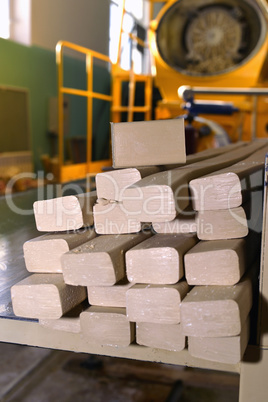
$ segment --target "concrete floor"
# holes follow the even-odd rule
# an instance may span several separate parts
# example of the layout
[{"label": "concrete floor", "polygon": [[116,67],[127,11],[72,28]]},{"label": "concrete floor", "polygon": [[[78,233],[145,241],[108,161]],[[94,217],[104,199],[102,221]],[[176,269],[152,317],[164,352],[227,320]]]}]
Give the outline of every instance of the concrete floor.
[{"label": "concrete floor", "polygon": [[[194,369],[162,364],[115,358],[94,356],[16,345],[1,343],[0,348],[1,363],[0,368],[0,401],[38,402],[71,401],[82,402],[86,401],[95,402],[162,402],[166,401],[195,402],[238,402],[239,376],[234,374]],[[181,380],[183,384],[181,397],[169,398],[177,380]]]}]

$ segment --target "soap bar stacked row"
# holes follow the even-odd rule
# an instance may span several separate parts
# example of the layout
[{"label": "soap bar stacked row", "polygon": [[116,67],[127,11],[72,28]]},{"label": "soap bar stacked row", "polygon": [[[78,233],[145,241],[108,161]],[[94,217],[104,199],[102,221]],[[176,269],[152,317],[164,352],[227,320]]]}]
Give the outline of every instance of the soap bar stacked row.
[{"label": "soap bar stacked row", "polygon": [[264,155],[268,149],[264,147],[243,160],[229,167],[193,180],[189,184],[192,197],[192,207],[196,211],[197,235],[201,241],[185,256],[186,276],[188,283],[194,287],[182,304],[182,313],[183,331],[188,337],[188,348],[191,355],[200,358],[228,363],[236,363],[241,360],[249,339],[250,330],[250,313],[253,303],[253,295],[259,270],[258,262],[260,254],[260,234],[262,226],[263,170]]},{"label": "soap bar stacked row", "polygon": [[[256,277],[258,268],[250,269],[260,246],[259,236],[255,236],[257,208],[249,208],[255,184],[248,182],[252,174],[262,174],[264,163],[265,143],[258,142],[249,145],[243,144],[187,157],[186,166],[171,169],[167,166],[151,166],[130,168],[123,164],[124,169],[99,174],[96,178],[97,193],[65,197],[47,201],[38,201],[34,206],[37,228],[42,231],[57,231],[28,242],[23,246],[27,269],[34,274],[12,288],[13,309],[16,315],[39,319],[42,325],[72,332],[80,332],[88,343],[124,347],[135,341],[139,344],[178,352],[185,348],[188,339],[189,352],[197,357],[228,363],[236,363],[241,359],[248,340],[249,326],[249,313],[252,306],[252,278]],[[197,200],[206,200],[210,190],[220,208],[199,208]],[[222,198],[231,199],[239,200],[223,209]],[[208,188],[197,182],[200,178],[209,184]],[[90,305],[80,302],[87,298]],[[222,178],[225,173],[224,179],[220,182],[215,176]],[[214,177],[212,184],[207,177]]]},{"label": "soap bar stacked row", "polygon": [[[132,233],[127,235],[97,237],[96,229],[96,219],[93,220],[93,206],[97,208],[102,203],[96,202],[96,193],[88,193],[74,196],[68,196],[50,200],[38,201],[34,204],[34,211],[37,229],[42,232],[50,232],[45,235],[30,241],[24,244],[24,256],[27,269],[34,274],[12,287],[11,292],[14,313],[19,316],[39,319],[42,325],[51,325],[56,328],[66,329],[70,331],[80,331],[80,321],[79,316],[85,308],[86,290],[87,286],[100,285],[109,286],[125,280],[125,252],[149,236],[140,229],[140,225],[129,230],[123,228],[122,233]],[[185,163],[184,125],[183,121],[170,120],[163,124],[159,122],[150,122],[131,125],[131,129],[135,135],[135,144],[138,137],[139,148],[146,150],[142,157],[149,165],[153,163],[155,158],[162,165],[167,161],[180,164]],[[158,135],[160,141],[163,133],[161,152],[152,156],[146,151],[153,146],[152,135]],[[151,167],[143,169],[143,176],[157,172],[162,168]],[[120,164],[120,155],[114,148],[114,162]],[[127,138],[121,139],[123,125],[118,125],[119,142]],[[139,150],[131,154],[138,162]],[[98,215],[98,211],[94,211],[94,219]],[[131,140],[131,135],[127,142],[129,147]],[[148,135],[141,134],[144,129]],[[120,344],[120,340],[115,342]]]}]

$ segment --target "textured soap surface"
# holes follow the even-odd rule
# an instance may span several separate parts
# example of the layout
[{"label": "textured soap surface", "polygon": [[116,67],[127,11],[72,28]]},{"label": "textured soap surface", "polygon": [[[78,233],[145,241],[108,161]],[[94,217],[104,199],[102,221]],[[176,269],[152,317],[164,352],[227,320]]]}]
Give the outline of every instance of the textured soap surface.
[{"label": "textured soap surface", "polygon": [[112,123],[112,137],[113,159],[113,166],[116,168],[142,166],[147,166],[184,163],[186,162],[185,137],[184,123],[183,119],[171,119],[169,120],[145,121],[126,123]]},{"label": "textured soap surface", "polygon": [[15,315],[27,318],[40,319],[58,319],[64,314],[72,309],[86,299],[86,290],[84,287],[76,286],[70,286],[65,284],[62,274],[33,274],[18,283],[11,288],[12,305]]},{"label": "textured soap surface", "polygon": [[122,308],[100,307],[91,306],[80,315],[82,336],[88,342],[92,344],[120,347],[127,347],[135,339],[135,327],[134,323],[129,322],[126,316],[126,309]]}]

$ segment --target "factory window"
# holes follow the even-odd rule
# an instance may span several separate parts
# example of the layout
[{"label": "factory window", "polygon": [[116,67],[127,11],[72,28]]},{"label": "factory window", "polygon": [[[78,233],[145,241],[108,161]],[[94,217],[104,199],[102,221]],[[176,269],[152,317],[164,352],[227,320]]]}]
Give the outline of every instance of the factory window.
[{"label": "factory window", "polygon": [[[121,62],[120,64],[123,69],[127,70],[131,69],[132,62],[135,73],[142,73],[144,68],[144,53],[143,49],[130,39],[128,34],[132,33],[139,36],[145,35],[145,29],[142,27],[147,24],[146,17],[147,19],[146,6],[144,0],[136,0],[134,3],[133,0],[125,0],[125,11],[126,11],[123,22],[123,31],[121,39]],[[111,60],[115,63],[117,60],[118,46],[120,37],[120,33],[122,9],[123,0],[111,0],[110,5],[110,36],[109,52]]]},{"label": "factory window", "polygon": [[31,0],[0,0],[0,37],[13,40],[13,41],[21,43],[25,45],[31,45]]},{"label": "factory window", "polygon": [[9,39],[10,35],[10,9],[9,0],[1,0],[0,5],[0,37],[5,39]]}]

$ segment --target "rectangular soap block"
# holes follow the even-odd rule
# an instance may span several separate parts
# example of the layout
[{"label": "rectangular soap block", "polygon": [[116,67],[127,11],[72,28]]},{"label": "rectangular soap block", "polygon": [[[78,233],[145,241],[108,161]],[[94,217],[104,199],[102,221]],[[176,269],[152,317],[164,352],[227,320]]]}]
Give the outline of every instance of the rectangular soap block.
[{"label": "rectangular soap block", "polygon": [[88,287],[88,300],[90,304],[95,306],[118,307],[122,307],[126,308],[126,294],[127,290],[131,288],[134,284],[128,282],[125,278],[116,284],[112,286],[96,286]]},{"label": "rectangular soap block", "polygon": [[96,176],[96,185],[97,197],[109,200],[121,201],[123,192],[125,188],[136,183],[144,177],[155,174],[161,170],[160,167],[152,166],[153,167],[148,166],[146,167],[135,168],[117,169],[108,172],[98,173]]},{"label": "rectangular soap block", "polygon": [[135,324],[128,321],[126,314],[126,309],[122,308],[97,307],[93,307],[89,307],[86,311],[82,312],[80,316],[82,335],[85,340],[92,344],[102,345],[117,347],[127,347],[135,340]]},{"label": "rectangular soap block", "polygon": [[186,279],[189,285],[235,285],[241,278],[247,268],[246,253],[246,249],[247,243],[245,239],[230,239],[227,240],[201,241],[185,254],[184,258],[185,264],[185,271]]},{"label": "rectangular soap block", "polygon": [[36,319],[58,319],[86,299],[87,295],[86,288],[78,286],[72,286],[68,285],[64,282],[62,274],[33,274],[11,287],[11,295],[14,314],[21,317]]},{"label": "rectangular soap block", "polygon": [[126,264],[128,281],[142,284],[176,284],[184,275],[184,254],[197,243],[197,237],[189,234],[157,234],[126,252]]},{"label": "rectangular soap block", "polygon": [[120,123],[111,123],[112,141],[113,163],[113,168],[124,168],[140,166],[149,166],[171,164],[186,163],[185,138],[184,119],[169,119],[167,120],[161,120]]},{"label": "rectangular soap block", "polygon": [[83,229],[78,231],[68,233],[66,232],[62,232],[48,233],[28,241],[24,243],[23,247],[25,264],[28,271],[38,273],[62,273],[62,269],[61,258],[63,254],[84,243],[94,238],[96,234],[93,229]]},{"label": "rectangular soap block", "polygon": [[182,332],[181,324],[158,324],[152,323],[140,322],[136,324],[136,339],[137,343],[144,346],[178,352],[184,350],[186,343],[186,338]]},{"label": "rectangular soap block", "polygon": [[233,239],[242,238],[247,236],[249,232],[248,226],[247,215],[245,210],[242,206],[236,208],[230,209],[207,211],[198,212],[196,220],[197,224],[197,235],[200,240],[216,240]]},{"label": "rectangular soap block", "polygon": [[33,207],[36,225],[38,231],[44,232],[65,231],[76,230],[83,227],[88,227],[93,225],[93,206],[96,201],[96,192],[89,192],[76,195],[71,195],[45,200],[39,200],[33,203]]},{"label": "rectangular soap block", "polygon": [[102,199],[98,199],[98,202],[94,205],[93,209],[94,219],[94,227],[96,232],[101,235],[114,235],[123,234],[136,233],[140,231],[142,227],[140,220],[137,219],[135,215],[129,214],[122,204],[117,202],[110,202],[106,200]]},{"label": "rectangular soap block", "polygon": [[192,204],[194,209],[199,211],[206,210],[213,210],[226,209],[238,207],[248,200],[250,192],[255,190],[257,186],[262,185],[263,179],[264,161],[268,148],[266,147],[260,150],[259,150],[243,160],[227,168],[219,170],[215,172],[197,179],[192,180],[189,185],[192,195]]},{"label": "rectangular soap block", "polygon": [[190,288],[185,281],[181,281],[174,285],[135,285],[127,291],[127,316],[130,322],[146,322],[160,324],[179,324],[181,320],[181,301],[186,295]]}]

